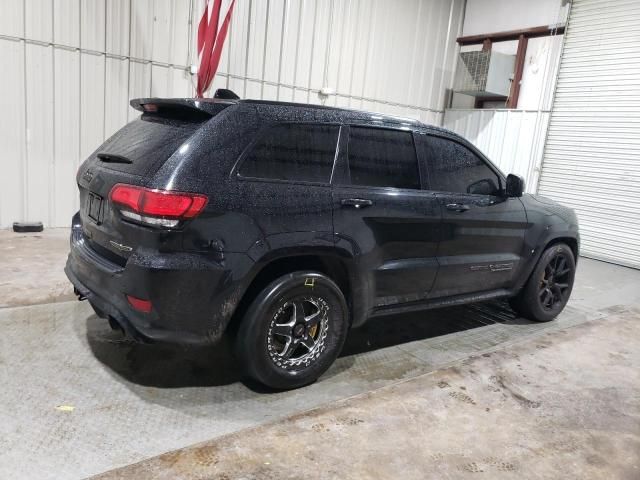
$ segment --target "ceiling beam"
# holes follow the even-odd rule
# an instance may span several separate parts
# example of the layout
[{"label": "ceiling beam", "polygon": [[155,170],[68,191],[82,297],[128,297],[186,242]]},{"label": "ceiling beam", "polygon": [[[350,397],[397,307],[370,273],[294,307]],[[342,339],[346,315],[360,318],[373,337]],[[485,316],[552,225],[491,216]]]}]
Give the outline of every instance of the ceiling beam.
[{"label": "ceiling beam", "polygon": [[553,35],[557,34],[558,35],[564,34],[565,30],[565,25],[553,26],[547,26],[532,27],[524,29],[499,32],[458,37],[457,40],[458,44],[463,45],[483,44],[487,40],[494,42],[517,40],[522,36],[526,38],[533,38]]}]

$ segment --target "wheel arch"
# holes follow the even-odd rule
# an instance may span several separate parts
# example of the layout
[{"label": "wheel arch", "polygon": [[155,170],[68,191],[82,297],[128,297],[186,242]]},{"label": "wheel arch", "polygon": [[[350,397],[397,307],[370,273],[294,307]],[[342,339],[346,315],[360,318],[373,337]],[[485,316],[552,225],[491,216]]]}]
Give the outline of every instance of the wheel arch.
[{"label": "wheel arch", "polygon": [[545,245],[541,252],[541,254],[545,251],[552,246],[556,244],[563,243],[567,244],[571,249],[574,256],[575,263],[577,264],[578,260],[579,250],[579,243],[577,237],[563,236],[559,236],[549,240]]},{"label": "wheel arch", "polygon": [[561,243],[565,243],[570,247],[574,255],[575,262],[577,266],[579,251],[579,240],[577,236],[572,236],[565,233],[547,239],[543,242],[540,242],[542,246],[541,248],[537,249],[535,256],[531,258],[531,260],[525,270],[525,274],[522,276],[513,289],[513,295],[518,294],[530,278],[542,256],[545,251],[552,246]]},{"label": "wheel arch", "polygon": [[[354,287],[357,291],[357,282],[353,275],[353,270],[351,266],[351,259],[340,252],[333,250],[319,251],[310,251],[300,250],[293,253],[289,249],[285,252],[272,252],[267,259],[260,260],[249,275],[250,279],[245,287],[240,300],[226,329],[232,333],[236,331],[242,319],[252,302],[260,292],[275,279],[287,274],[299,271],[316,271],[325,275],[336,283],[345,297],[349,311],[351,320],[354,316]],[[356,306],[355,311],[359,311]]]}]

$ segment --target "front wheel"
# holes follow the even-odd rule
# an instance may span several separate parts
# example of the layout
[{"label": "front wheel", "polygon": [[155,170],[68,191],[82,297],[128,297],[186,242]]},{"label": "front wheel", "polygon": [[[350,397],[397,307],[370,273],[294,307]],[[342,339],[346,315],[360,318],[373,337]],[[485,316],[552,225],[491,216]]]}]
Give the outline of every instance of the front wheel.
[{"label": "front wheel", "polygon": [[348,311],[345,299],[340,289],[329,277],[317,272],[295,272],[280,277],[267,286],[251,304],[240,326],[236,339],[236,352],[251,377],[269,387],[279,389],[296,388],[313,382],[328,369],[340,353],[348,331]]},{"label": "front wheel", "polygon": [[517,313],[528,319],[541,322],[553,320],[564,308],[570,296],[573,287],[576,267],[573,252],[569,246],[563,243],[558,243],[545,250],[531,276],[518,296],[510,299],[511,306]]}]

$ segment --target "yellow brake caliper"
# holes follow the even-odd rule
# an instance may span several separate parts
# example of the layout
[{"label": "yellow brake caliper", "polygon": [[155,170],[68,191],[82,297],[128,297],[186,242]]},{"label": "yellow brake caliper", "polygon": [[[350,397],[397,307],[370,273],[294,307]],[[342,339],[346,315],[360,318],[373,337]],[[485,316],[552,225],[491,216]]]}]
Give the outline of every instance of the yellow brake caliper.
[{"label": "yellow brake caliper", "polygon": [[315,339],[317,331],[318,325],[319,324],[315,324],[314,326],[309,329],[309,333],[311,337]]}]

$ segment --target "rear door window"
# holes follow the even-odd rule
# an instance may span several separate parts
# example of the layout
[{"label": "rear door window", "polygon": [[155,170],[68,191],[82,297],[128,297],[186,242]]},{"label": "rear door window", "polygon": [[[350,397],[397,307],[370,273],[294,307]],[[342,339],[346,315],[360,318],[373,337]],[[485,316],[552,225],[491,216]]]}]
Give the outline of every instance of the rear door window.
[{"label": "rear door window", "polygon": [[407,189],[420,189],[420,178],[412,132],[406,131],[376,128],[356,127],[350,127],[348,150],[348,161],[351,184],[376,187],[391,187]]},{"label": "rear door window", "polygon": [[291,123],[274,125],[267,130],[260,138],[239,168],[239,174],[244,177],[297,181],[328,183],[331,176],[339,132],[339,126],[322,124],[299,124]]},{"label": "rear door window", "polygon": [[500,183],[498,175],[487,165],[485,161],[464,145],[452,140],[436,136],[426,135],[421,140],[420,144],[424,151],[424,157],[428,165],[430,186],[432,190],[455,193],[493,195],[498,193]]}]

